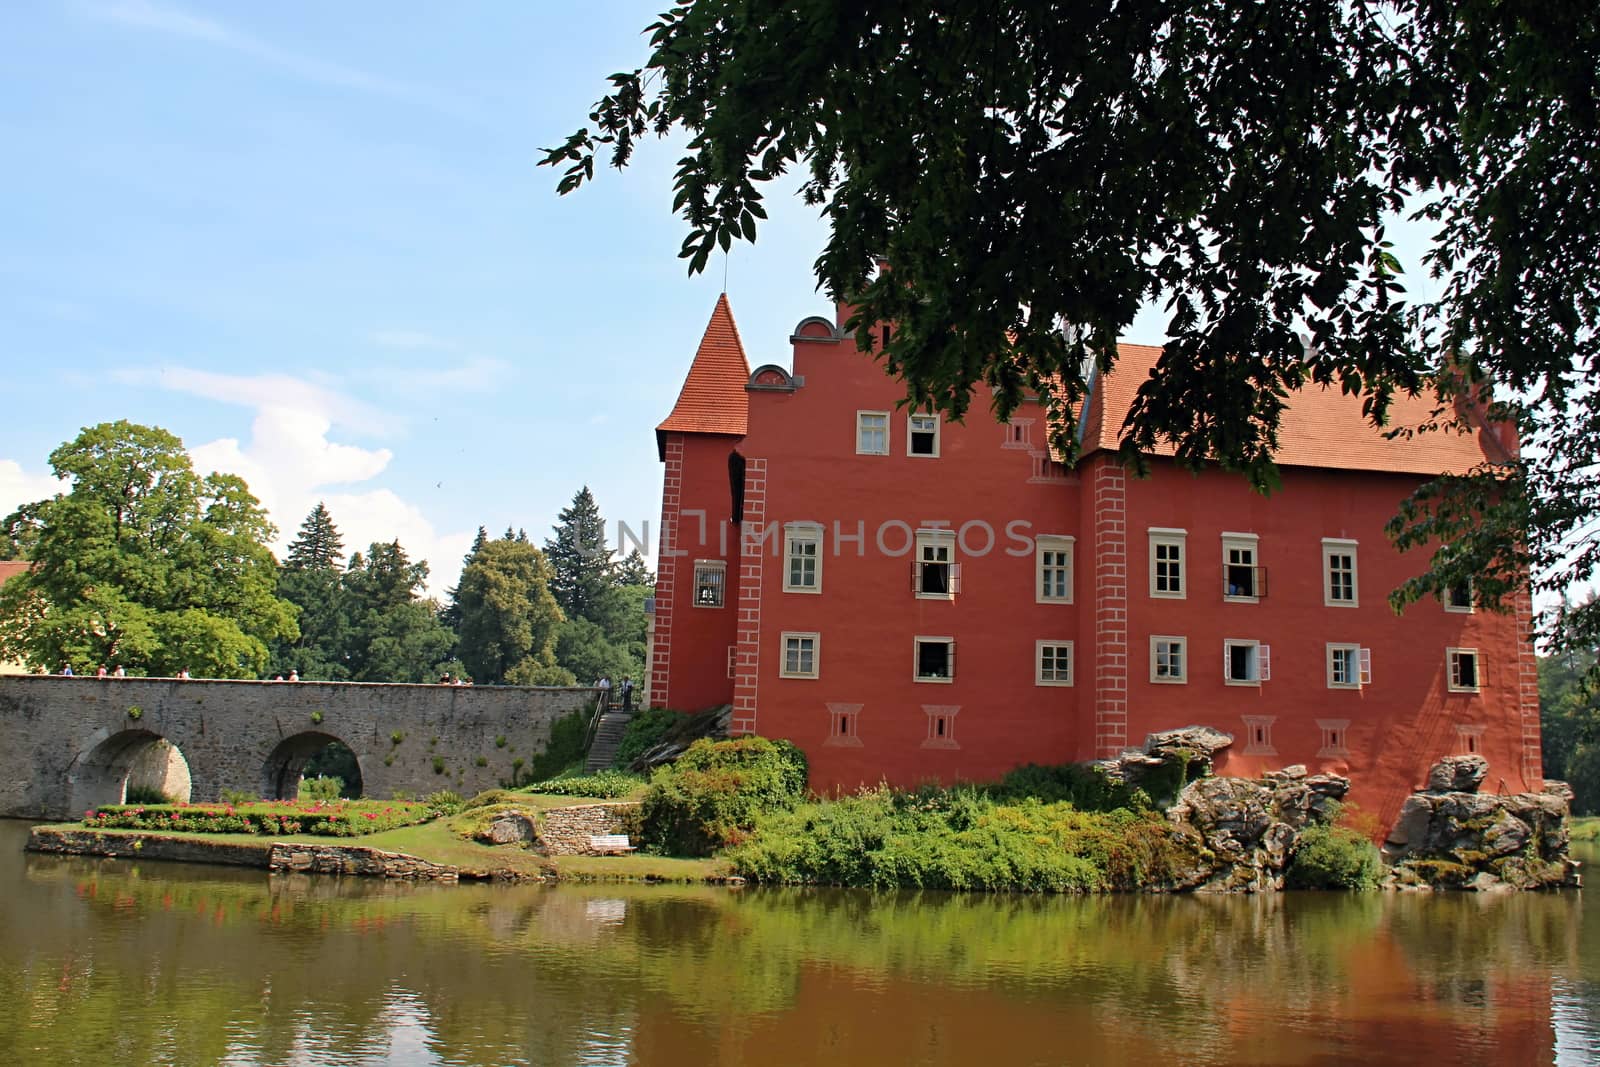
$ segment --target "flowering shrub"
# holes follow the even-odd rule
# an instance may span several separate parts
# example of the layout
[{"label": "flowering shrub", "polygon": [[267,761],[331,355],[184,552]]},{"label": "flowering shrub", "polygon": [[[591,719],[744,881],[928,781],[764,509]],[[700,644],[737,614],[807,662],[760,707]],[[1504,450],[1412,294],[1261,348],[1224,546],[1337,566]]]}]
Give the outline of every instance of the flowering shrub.
[{"label": "flowering shrub", "polygon": [[174,833],[228,833],[273,836],[297,834],[340,837],[375,833],[428,821],[438,814],[428,803],[397,801],[259,801],[243,805],[218,804],[106,805],[85,811],[83,825],[101,829],[134,829]]}]

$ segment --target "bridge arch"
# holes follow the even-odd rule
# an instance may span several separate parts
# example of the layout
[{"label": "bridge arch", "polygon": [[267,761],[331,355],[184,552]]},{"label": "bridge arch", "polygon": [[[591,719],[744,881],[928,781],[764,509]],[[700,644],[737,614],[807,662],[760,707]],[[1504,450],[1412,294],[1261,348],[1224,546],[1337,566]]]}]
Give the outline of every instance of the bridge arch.
[{"label": "bridge arch", "polygon": [[356,782],[345,782],[347,790],[358,796],[362,794],[363,778],[359,757],[344,739],[323,731],[304,731],[285,738],[275,746],[263,765],[261,795],[265,799],[295,799],[298,795],[301,776],[312,759],[332,745],[342,746],[349,751],[355,767]]},{"label": "bridge arch", "polygon": [[190,780],[187,762],[180,749],[168,739],[149,729],[131,728],[111,733],[77,756],[69,770],[70,811],[77,813],[99,805],[124,803],[130,783],[166,793],[172,801],[190,801]]}]

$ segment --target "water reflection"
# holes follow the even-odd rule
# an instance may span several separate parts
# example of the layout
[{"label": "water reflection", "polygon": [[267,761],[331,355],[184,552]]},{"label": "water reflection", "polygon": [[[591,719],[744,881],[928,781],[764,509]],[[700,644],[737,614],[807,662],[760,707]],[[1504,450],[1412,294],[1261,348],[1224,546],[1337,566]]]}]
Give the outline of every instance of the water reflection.
[{"label": "water reflection", "polygon": [[0,824],[0,1040],[18,1063],[349,1064],[974,1064],[1002,1055],[1008,1063],[1412,1064],[1427,1057],[1462,1063],[1591,1063],[1600,1060],[1600,916],[1586,925],[1582,895],[1506,896],[1287,895],[1255,898],[1055,898],[726,890],[709,887],[416,887],[159,864],[21,856],[22,827]]}]

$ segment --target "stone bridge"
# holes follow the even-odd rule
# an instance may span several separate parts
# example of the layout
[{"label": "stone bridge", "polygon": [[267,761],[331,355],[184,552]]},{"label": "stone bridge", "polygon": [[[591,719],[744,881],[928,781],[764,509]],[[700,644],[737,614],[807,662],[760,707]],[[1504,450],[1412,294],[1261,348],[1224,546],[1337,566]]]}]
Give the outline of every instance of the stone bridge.
[{"label": "stone bridge", "polygon": [[400,791],[417,797],[445,788],[467,796],[509,782],[548,746],[553,722],[592,703],[593,689],[302,682],[275,682],[38,676],[0,676],[0,746],[13,770],[0,778],[0,816],[55,819],[77,816],[92,805],[121,802],[134,769],[178,762],[169,755],[174,748],[188,768],[186,776],[158,768],[156,782],[189,783],[190,801],[216,801],[226,789],[272,799],[294,797],[303,768],[312,756],[334,742],[346,744],[358,761],[365,795],[385,799]]}]

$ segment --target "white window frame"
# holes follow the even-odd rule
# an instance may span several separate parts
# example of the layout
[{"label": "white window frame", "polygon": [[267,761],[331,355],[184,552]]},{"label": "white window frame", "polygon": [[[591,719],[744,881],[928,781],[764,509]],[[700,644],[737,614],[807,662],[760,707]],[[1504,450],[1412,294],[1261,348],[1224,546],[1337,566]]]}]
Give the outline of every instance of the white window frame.
[{"label": "white window frame", "polygon": [[[959,590],[960,566],[956,561],[957,537],[955,531],[946,529],[920,529],[915,532],[913,548],[913,592],[916,599],[929,600],[954,601]],[[946,592],[924,592],[922,588],[922,568],[925,563],[939,563],[923,559],[924,548],[945,547],[948,558],[943,562],[946,567]]]},{"label": "white window frame", "polygon": [[[1359,608],[1359,575],[1358,542],[1352,539],[1336,538],[1323,538],[1322,548],[1324,605],[1330,607]],[[1335,596],[1334,570],[1334,557],[1348,556],[1350,564],[1350,599],[1342,599]]]},{"label": "white window frame", "polygon": [[[819,595],[822,591],[824,530],[818,523],[787,523],[784,528],[783,592]],[[809,558],[814,564],[814,585],[797,585],[792,582],[794,561],[802,558]],[[795,551],[795,544],[811,544],[815,551],[808,557],[799,556]]]},{"label": "white window frame", "polygon": [[[856,414],[856,435],[855,450],[857,455],[889,455],[891,447],[891,415],[890,411],[858,410]],[[865,432],[864,420],[870,417],[882,419],[883,446],[881,450],[863,448],[864,430]]]},{"label": "white window frame", "polygon": [[1475,595],[1474,584],[1471,578],[1466,579],[1467,604],[1463,605],[1453,603],[1453,588],[1446,588],[1441,599],[1445,611],[1449,613],[1462,614],[1471,614],[1475,612]]},{"label": "white window frame", "polygon": [[[1224,665],[1223,678],[1226,685],[1233,686],[1259,687],[1263,682],[1270,680],[1270,647],[1256,640],[1228,638],[1224,640]],[[1246,647],[1253,651],[1254,676],[1246,679],[1238,679],[1231,677],[1232,651],[1234,647]]]},{"label": "white window frame", "polygon": [[[1451,647],[1446,649],[1446,677],[1448,693],[1480,693],[1484,685],[1484,665],[1482,656],[1477,648],[1465,648]],[[1457,680],[1460,674],[1459,657],[1472,656],[1474,667],[1474,683],[1470,686],[1460,684]]]},{"label": "white window frame", "polygon": [[[1075,538],[1067,535],[1038,535],[1035,539],[1035,557],[1036,563],[1034,585],[1037,603],[1072,604],[1074,599],[1075,569]],[[1065,570],[1065,595],[1047,594],[1046,589],[1047,571]],[[1045,556],[1047,552],[1065,555],[1065,565],[1055,564],[1047,566]]]},{"label": "white window frame", "polygon": [[[1222,588],[1224,601],[1239,603],[1260,603],[1262,580],[1259,546],[1259,534],[1224,532],[1221,536]],[[1250,554],[1253,586],[1253,592],[1249,595],[1228,593],[1229,552],[1233,550],[1248,550]]]},{"label": "white window frame", "polygon": [[[1171,599],[1187,599],[1187,530],[1180,528],[1150,527],[1148,531],[1148,560],[1149,594],[1152,598]],[[1177,548],[1177,591],[1161,591],[1158,587],[1158,546]]]},{"label": "white window frame", "polygon": [[[908,413],[906,423],[906,456],[916,458],[939,458],[941,450],[942,422],[938,414],[922,412],[923,413]],[[932,420],[932,452],[922,453],[913,451],[913,432],[927,432],[913,430],[918,419]]]},{"label": "white window frame", "polygon": [[[814,680],[820,678],[820,632],[785,631],[780,634],[779,649],[779,676],[783,678]],[[791,641],[801,642],[806,640],[811,641],[811,670],[807,672],[803,670],[789,670],[789,646]]]},{"label": "white window frame", "polygon": [[[1325,663],[1327,689],[1360,689],[1372,682],[1371,650],[1352,643],[1326,643]],[[1347,658],[1347,677],[1341,681],[1336,679],[1336,657]]]},{"label": "white window frame", "polygon": [[[1074,642],[1070,640],[1044,639],[1036,641],[1034,658],[1035,670],[1035,684],[1039,686],[1062,687],[1072,687],[1075,682],[1075,653]],[[1045,675],[1044,656],[1046,648],[1066,650],[1066,679],[1059,678],[1047,679]]]},{"label": "white window frame", "polygon": [[[1188,667],[1189,657],[1186,637],[1173,635],[1151,635],[1150,640],[1149,671],[1149,680],[1156,684],[1187,684],[1189,677]],[[1175,675],[1163,675],[1159,673],[1159,660],[1162,654],[1161,645],[1176,645],[1181,670]]]},{"label": "white window frame", "polygon": [[[727,592],[727,561],[697,559],[693,563],[691,604],[695,608],[720,609],[726,606]],[[720,581],[716,584],[720,594],[716,603],[702,603],[700,597],[702,572],[720,574]]]},{"label": "white window frame", "polygon": [[[953,684],[954,678],[955,640],[952,636],[915,635],[913,641],[913,662],[912,677],[914,682],[928,684]],[[944,677],[924,676],[920,674],[920,647],[924,644],[942,643],[948,647],[947,658],[948,675]]]}]

